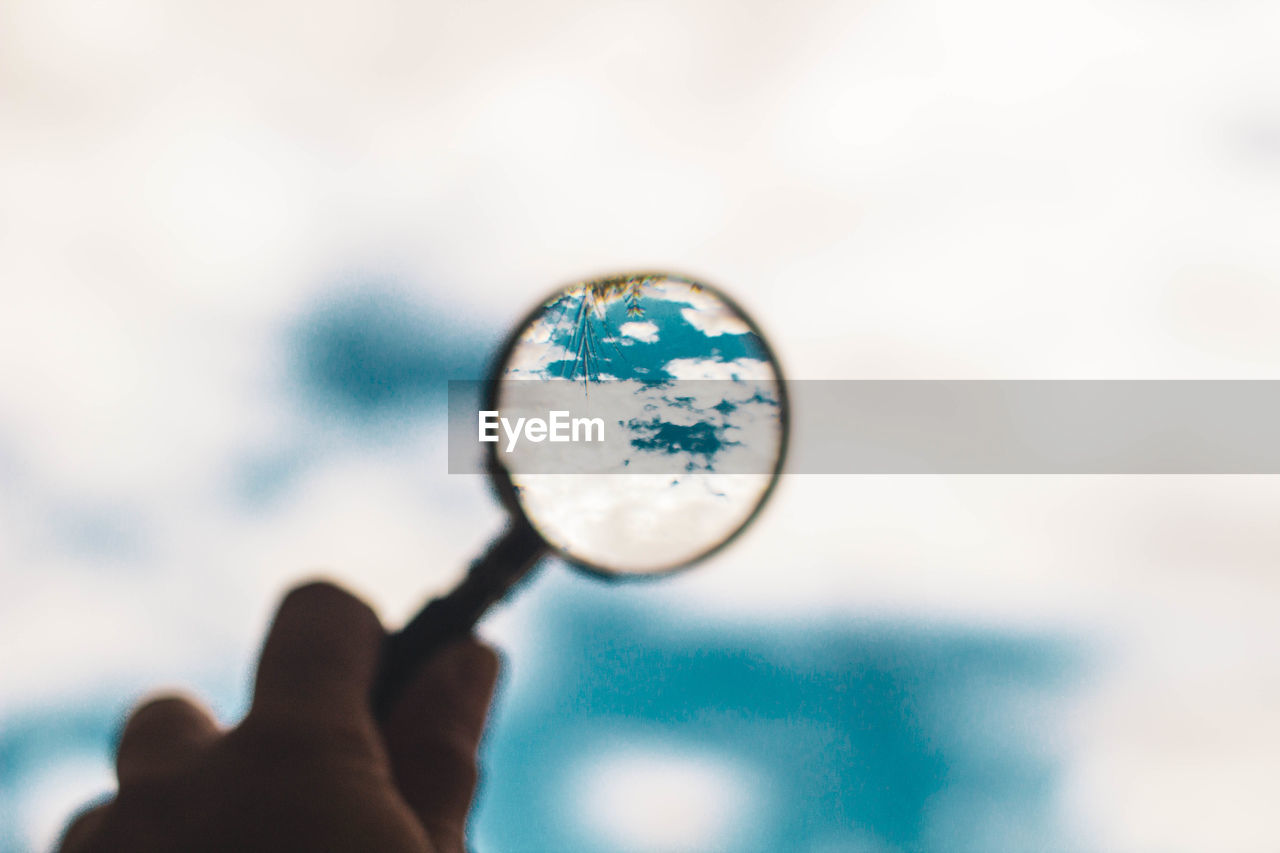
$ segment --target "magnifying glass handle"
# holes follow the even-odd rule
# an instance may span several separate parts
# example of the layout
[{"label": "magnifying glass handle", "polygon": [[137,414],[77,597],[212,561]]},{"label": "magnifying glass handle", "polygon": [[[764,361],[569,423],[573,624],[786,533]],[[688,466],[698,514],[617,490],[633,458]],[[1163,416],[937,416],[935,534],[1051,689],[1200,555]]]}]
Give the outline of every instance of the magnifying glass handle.
[{"label": "magnifying glass handle", "polygon": [[516,513],[510,526],[471,567],[467,574],[454,590],[424,606],[399,632],[389,635],[384,643],[379,675],[374,687],[373,702],[375,717],[380,721],[385,720],[392,706],[419,666],[439,648],[450,641],[470,633],[481,616],[525,576],[546,550],[545,543],[523,517]]}]

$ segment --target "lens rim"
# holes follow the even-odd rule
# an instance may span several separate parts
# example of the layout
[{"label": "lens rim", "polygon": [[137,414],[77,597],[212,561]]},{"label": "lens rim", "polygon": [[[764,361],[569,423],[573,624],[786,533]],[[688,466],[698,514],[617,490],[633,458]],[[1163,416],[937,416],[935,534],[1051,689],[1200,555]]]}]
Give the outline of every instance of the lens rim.
[{"label": "lens rim", "polygon": [[786,461],[790,438],[790,404],[783,370],[776,354],[756,321],[742,306],[717,287],[707,284],[704,280],[666,271],[641,271],[582,279],[550,291],[533,309],[526,313],[505,340],[490,368],[484,390],[484,410],[496,410],[498,392],[506,366],[522,334],[543,312],[550,301],[571,288],[599,281],[639,278],[652,278],[672,281],[698,287],[711,293],[739,315],[757,337],[777,377],[781,428],[782,432],[777,457],[768,483],[752,510],[732,532],[713,545],[686,560],[644,572],[619,571],[572,554],[548,539],[534,520],[524,511],[509,473],[498,458],[497,444],[491,444],[486,448],[485,465],[490,483],[504,507],[524,520],[538,534],[548,551],[578,570],[598,578],[616,582],[641,581],[667,577],[685,570],[713,556],[734,541],[753,523],[776,489]]}]

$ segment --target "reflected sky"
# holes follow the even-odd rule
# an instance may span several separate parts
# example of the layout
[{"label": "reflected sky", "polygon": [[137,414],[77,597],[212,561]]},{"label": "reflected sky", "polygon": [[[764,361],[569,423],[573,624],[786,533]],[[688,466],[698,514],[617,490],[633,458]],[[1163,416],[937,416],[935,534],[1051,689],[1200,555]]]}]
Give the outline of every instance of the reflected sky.
[{"label": "reflected sky", "polygon": [[[755,372],[745,378],[772,377],[767,350],[742,316],[716,294],[696,282],[667,276],[637,276],[606,279],[572,287],[548,302],[518,343],[507,371],[508,378],[530,376],[591,381],[626,380],[657,383],[686,378],[722,378],[716,373],[727,365],[741,364],[741,370]],[[697,363],[710,375],[692,376],[688,366]]]}]

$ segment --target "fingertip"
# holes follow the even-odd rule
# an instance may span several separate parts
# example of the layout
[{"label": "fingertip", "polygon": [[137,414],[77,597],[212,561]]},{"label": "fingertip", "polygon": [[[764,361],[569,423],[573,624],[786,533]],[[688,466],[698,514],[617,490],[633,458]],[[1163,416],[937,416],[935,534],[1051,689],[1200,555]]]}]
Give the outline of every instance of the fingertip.
[{"label": "fingertip", "polygon": [[432,698],[436,701],[465,700],[467,705],[479,705],[486,708],[496,686],[501,666],[501,660],[496,649],[475,637],[470,635],[451,642],[443,647],[425,664],[417,682],[415,691],[420,699]]},{"label": "fingertip", "polygon": [[134,778],[165,772],[182,765],[217,737],[219,730],[217,723],[207,710],[185,695],[164,693],[143,700],[129,716],[122,729],[116,751],[117,776],[122,785]]},{"label": "fingertip", "polygon": [[471,634],[451,642],[443,647],[438,655],[442,667],[453,674],[465,685],[477,686],[496,682],[502,666],[502,660],[498,649]]},{"label": "fingertip", "polygon": [[366,703],[384,634],[380,620],[370,605],[327,580],[313,580],[294,587],[284,596],[269,630],[259,664],[255,685],[254,710],[260,711],[266,706],[298,708],[302,706],[319,711],[335,703],[349,710],[356,704]]},{"label": "fingertip", "polygon": [[216,724],[210,714],[194,697],[180,690],[158,690],[144,695],[136,704],[129,716],[121,735],[122,739],[132,729],[144,729],[158,724],[195,729],[207,728],[214,729]]},{"label": "fingertip", "polygon": [[474,751],[482,736],[501,667],[500,657],[495,649],[471,635],[451,642],[432,655],[409,684],[389,715],[386,730],[393,752],[398,747],[412,751],[445,735],[464,750]]},{"label": "fingertip", "polygon": [[375,626],[381,632],[381,623],[377,614],[371,605],[328,579],[315,577],[294,586],[286,592],[277,611],[276,621],[287,615],[306,614],[308,618],[336,618],[354,625]]}]

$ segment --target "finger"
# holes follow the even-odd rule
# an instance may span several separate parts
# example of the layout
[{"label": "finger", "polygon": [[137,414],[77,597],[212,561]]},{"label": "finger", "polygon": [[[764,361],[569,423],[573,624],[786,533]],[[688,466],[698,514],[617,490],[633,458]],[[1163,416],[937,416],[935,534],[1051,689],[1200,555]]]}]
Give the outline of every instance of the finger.
[{"label": "finger", "polygon": [[56,853],[82,853],[91,849],[93,839],[106,815],[109,804],[104,803],[84,810],[73,819],[63,834],[59,845]]},{"label": "finger", "polygon": [[446,645],[424,665],[389,714],[384,732],[397,785],[403,797],[438,843],[460,844],[478,776],[476,756],[499,671],[499,661],[495,651],[471,637]]},{"label": "finger", "polygon": [[296,588],[285,597],[270,628],[258,666],[251,716],[280,714],[293,718],[348,722],[369,716],[369,697],[384,633],[379,620],[370,607],[342,589],[327,583],[315,582]]},{"label": "finger", "polygon": [[166,774],[186,766],[218,736],[218,725],[207,711],[184,697],[167,696],[148,701],[136,709],[126,722],[117,749],[116,765],[118,782],[123,785],[143,778]]}]

